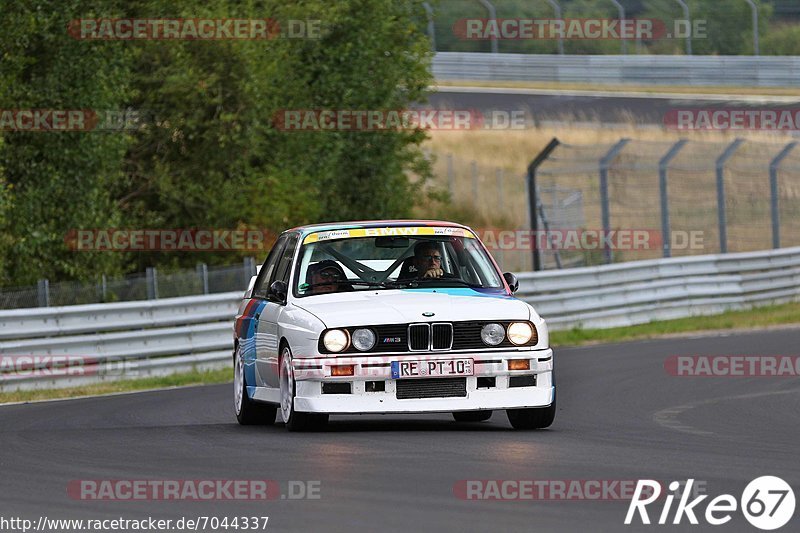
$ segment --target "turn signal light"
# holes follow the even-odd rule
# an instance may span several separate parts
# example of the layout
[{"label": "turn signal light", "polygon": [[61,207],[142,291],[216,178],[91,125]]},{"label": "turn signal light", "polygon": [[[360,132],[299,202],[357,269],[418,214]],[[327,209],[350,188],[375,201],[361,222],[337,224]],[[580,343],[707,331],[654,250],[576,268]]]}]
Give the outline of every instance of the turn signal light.
[{"label": "turn signal light", "polygon": [[508,360],[508,370],[530,370],[530,361],[527,359],[523,359],[521,360]]},{"label": "turn signal light", "polygon": [[354,376],[354,365],[337,365],[335,366],[331,366],[331,376]]}]

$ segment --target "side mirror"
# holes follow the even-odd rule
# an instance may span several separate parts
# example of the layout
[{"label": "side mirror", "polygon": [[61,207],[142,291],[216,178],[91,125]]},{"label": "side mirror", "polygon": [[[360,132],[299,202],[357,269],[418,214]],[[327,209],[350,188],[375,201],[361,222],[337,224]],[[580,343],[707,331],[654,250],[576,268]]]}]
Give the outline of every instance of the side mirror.
[{"label": "side mirror", "polygon": [[270,298],[278,301],[283,302],[286,300],[288,289],[287,283],[281,280],[277,280],[272,283],[270,287],[269,294]]},{"label": "side mirror", "polygon": [[513,293],[517,292],[519,288],[519,282],[517,278],[514,274],[509,272],[504,272],[503,276],[511,291]]}]

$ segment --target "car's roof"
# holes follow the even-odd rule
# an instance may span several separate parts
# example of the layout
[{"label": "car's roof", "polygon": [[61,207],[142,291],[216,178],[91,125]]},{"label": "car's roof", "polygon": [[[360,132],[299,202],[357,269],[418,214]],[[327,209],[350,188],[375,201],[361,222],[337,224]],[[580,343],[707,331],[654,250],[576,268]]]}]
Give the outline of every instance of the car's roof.
[{"label": "car's roof", "polygon": [[305,234],[323,231],[363,228],[382,227],[412,227],[416,226],[429,227],[455,227],[457,228],[470,229],[466,226],[448,221],[426,220],[400,220],[394,219],[388,220],[352,221],[329,223],[315,224],[296,227],[287,231],[299,231]]}]

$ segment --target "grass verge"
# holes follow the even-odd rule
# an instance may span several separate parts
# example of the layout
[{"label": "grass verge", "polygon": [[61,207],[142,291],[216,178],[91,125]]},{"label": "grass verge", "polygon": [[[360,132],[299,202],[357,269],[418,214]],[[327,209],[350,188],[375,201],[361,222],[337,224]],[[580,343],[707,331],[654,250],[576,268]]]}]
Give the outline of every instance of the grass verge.
[{"label": "grass verge", "polygon": [[94,384],[82,386],[60,389],[15,391],[0,393],[0,404],[8,403],[89,396],[164,388],[224,383],[232,381],[232,369],[226,368],[217,370],[199,371],[162,376]]},{"label": "grass verge", "polygon": [[[795,324],[800,325],[800,302],[783,305],[760,307],[749,310],[728,312],[717,315],[691,317],[665,321],[657,321],[641,325],[603,329],[592,329],[574,328],[570,330],[554,331],[550,334],[551,345],[558,347],[648,339],[687,333],[760,328]],[[0,404],[6,403],[65,398],[173,387],[226,383],[232,381],[232,370],[227,369],[189,373],[105,383],[62,389],[9,392],[0,393]]]},{"label": "grass verge", "polygon": [[572,346],[599,343],[607,343],[655,338],[685,333],[761,328],[796,324],[800,325],[800,303],[790,303],[785,305],[759,307],[748,310],[726,312],[718,315],[698,316],[662,321],[656,321],[640,325],[602,329],[591,329],[575,328],[568,330],[550,332],[551,346]]}]

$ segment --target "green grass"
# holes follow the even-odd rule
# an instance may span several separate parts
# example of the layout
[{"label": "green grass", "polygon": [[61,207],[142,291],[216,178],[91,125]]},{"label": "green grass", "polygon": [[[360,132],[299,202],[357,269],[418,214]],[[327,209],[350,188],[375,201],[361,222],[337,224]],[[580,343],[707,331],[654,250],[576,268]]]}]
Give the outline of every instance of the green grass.
[{"label": "green grass", "polygon": [[218,370],[202,371],[195,371],[158,377],[153,377],[94,384],[70,388],[43,390],[32,390],[9,392],[0,392],[0,404],[6,403],[88,396],[164,388],[224,383],[232,381],[232,369],[227,368]]},{"label": "green grass", "polygon": [[592,329],[574,328],[570,330],[550,332],[551,346],[571,346],[595,343],[607,343],[652,338],[683,333],[723,330],[748,329],[794,324],[800,324],[800,302],[781,305],[760,307],[748,310],[727,312],[722,314],[706,316],[698,316],[662,321],[656,321],[640,325],[602,329]]},{"label": "green grass", "polygon": [[[691,317],[665,321],[658,321],[640,325],[605,329],[577,329],[550,332],[551,345],[555,347],[564,346],[573,346],[597,343],[607,343],[654,338],[677,334],[710,331],[763,328],[774,326],[800,324],[800,302],[781,305],[762,307],[741,311],[732,311],[717,315]],[[61,389],[6,392],[0,393],[0,404],[6,403],[76,397],[174,387],[225,383],[232,382],[232,370],[227,368],[218,370],[177,374],[161,377],[155,377],[104,383]]]}]

